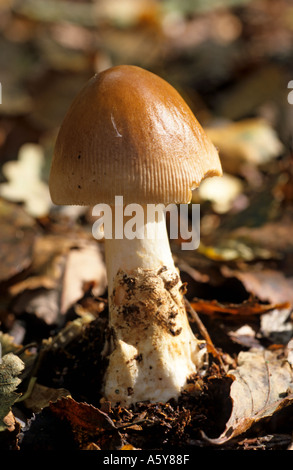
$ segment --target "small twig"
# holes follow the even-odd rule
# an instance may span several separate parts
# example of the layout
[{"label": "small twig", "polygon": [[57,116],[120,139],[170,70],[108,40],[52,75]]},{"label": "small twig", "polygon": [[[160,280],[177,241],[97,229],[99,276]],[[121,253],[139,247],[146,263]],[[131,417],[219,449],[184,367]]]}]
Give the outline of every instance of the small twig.
[{"label": "small twig", "polygon": [[19,349],[15,351],[14,352],[15,355],[19,356],[26,350],[32,348],[36,348],[38,346],[37,342],[33,342],[28,344],[27,344],[22,347]]},{"label": "small twig", "polygon": [[197,313],[193,308],[188,300],[184,297],[186,308],[188,312],[196,323],[199,330],[201,334],[205,340],[212,355],[217,358],[223,370],[225,371],[225,367],[222,359],[219,353],[215,347],[206,328],[200,319]]},{"label": "small twig", "polygon": [[149,422],[149,420],[147,417],[146,419],[142,419],[134,422],[121,424],[116,424],[116,427],[118,430],[131,427],[132,426],[142,424],[142,423]]}]

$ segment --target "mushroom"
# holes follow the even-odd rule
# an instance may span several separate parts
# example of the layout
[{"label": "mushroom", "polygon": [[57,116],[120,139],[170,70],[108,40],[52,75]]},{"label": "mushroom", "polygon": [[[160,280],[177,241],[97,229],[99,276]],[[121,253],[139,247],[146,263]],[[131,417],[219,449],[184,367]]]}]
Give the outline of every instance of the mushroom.
[{"label": "mushroom", "polygon": [[[138,401],[165,402],[172,398],[177,399],[187,383],[190,376],[201,371],[206,359],[205,343],[196,337],[189,324],[184,301],[184,286],[171,254],[165,219],[160,213],[158,219],[148,220],[147,211],[150,204],[185,204],[190,202],[193,188],[197,188],[204,177],[221,175],[222,171],[218,153],[189,108],[177,91],[166,81],[154,74],[136,66],[121,65],[110,68],[94,76],[84,87],[74,100],[62,124],[57,137],[51,169],[49,185],[53,203],[61,205],[93,205],[103,203],[112,207],[111,215],[115,226],[115,216],[123,210],[125,215],[131,216],[132,204],[139,204],[144,215],[144,219],[139,229],[143,231],[143,237],[126,237],[122,230],[119,237],[105,238],[105,254],[108,282],[109,316],[109,328],[110,334],[108,364],[103,383],[103,395],[107,400],[127,406]],[[123,196],[123,208],[115,205],[115,196]]]}]

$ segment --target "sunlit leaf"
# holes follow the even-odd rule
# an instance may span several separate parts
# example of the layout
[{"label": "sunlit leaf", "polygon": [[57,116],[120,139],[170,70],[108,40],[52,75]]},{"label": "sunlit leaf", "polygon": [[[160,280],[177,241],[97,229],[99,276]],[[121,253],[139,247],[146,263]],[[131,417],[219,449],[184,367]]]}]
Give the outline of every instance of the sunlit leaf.
[{"label": "sunlit leaf", "polygon": [[44,157],[42,149],[38,144],[26,144],[21,147],[18,160],[5,163],[2,170],[8,182],[0,184],[0,196],[14,202],[23,202],[26,210],[29,214],[35,217],[39,217],[47,215],[52,203],[50,198],[48,186],[41,178],[41,174],[44,163]]}]

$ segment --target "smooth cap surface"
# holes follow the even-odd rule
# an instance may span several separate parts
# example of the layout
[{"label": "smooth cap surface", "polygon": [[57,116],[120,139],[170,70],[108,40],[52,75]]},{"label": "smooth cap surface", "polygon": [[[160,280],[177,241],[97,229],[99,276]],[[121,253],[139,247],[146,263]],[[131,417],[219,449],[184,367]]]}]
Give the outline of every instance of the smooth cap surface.
[{"label": "smooth cap surface", "polygon": [[188,106],[176,90],[162,78],[139,67],[123,65],[110,68],[92,78],[76,97],[68,111],[62,124],[57,139],[52,164],[49,184],[52,201],[56,204],[67,205],[94,205],[98,203],[114,204],[116,196],[123,196],[123,203],[188,203],[191,198],[191,190],[198,186],[202,180],[208,176],[218,176],[222,174],[221,165],[217,151],[205,133]]}]

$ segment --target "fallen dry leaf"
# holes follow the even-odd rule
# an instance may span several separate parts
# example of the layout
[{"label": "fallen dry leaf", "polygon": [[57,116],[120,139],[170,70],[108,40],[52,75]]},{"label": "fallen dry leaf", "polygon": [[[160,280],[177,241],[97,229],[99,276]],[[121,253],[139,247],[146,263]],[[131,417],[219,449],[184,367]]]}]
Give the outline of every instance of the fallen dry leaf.
[{"label": "fallen dry leaf", "polygon": [[280,271],[261,267],[258,269],[254,268],[254,269],[245,270],[231,269],[224,265],[221,269],[222,273],[227,277],[235,277],[241,282],[249,294],[253,295],[259,298],[261,301],[276,304],[288,303],[293,304],[293,276],[289,277]]},{"label": "fallen dry leaf", "polygon": [[59,235],[38,237],[35,244],[31,268],[26,278],[10,286],[9,291],[14,300],[13,305],[13,312],[19,314],[25,311],[36,315],[48,324],[56,323],[77,301],[83,297],[87,285],[92,284],[94,293],[98,296],[102,294],[106,287],[106,270],[98,243],[94,240],[84,238],[76,234],[71,237]]},{"label": "fallen dry leaf", "polygon": [[48,406],[50,402],[54,402],[63,397],[69,396],[71,394],[67,390],[63,389],[54,389],[35,382],[33,388],[29,396],[24,401],[25,406],[29,409],[34,413],[40,412],[44,407]]},{"label": "fallen dry leaf", "polygon": [[50,404],[50,410],[62,420],[66,420],[72,429],[76,437],[76,439],[80,444],[82,448],[87,441],[93,442],[103,449],[106,442],[107,444],[107,449],[121,448],[122,444],[122,440],[118,431],[114,423],[107,414],[91,405],[84,403],[79,403],[70,397],[62,398],[56,402]]},{"label": "fallen dry leaf", "polygon": [[94,242],[90,242],[69,251],[67,258],[63,281],[63,288],[61,302],[61,313],[65,313],[73,304],[82,298],[85,291],[85,287],[87,283],[92,283],[94,295],[97,297],[103,294],[106,288],[107,283],[106,270],[104,262],[98,244]]},{"label": "fallen dry leaf", "polygon": [[235,437],[244,433],[249,429],[257,422],[264,418],[268,419],[276,414],[280,409],[293,405],[293,396],[292,392],[293,380],[292,367],[287,361],[278,357],[279,352],[264,350],[252,350],[248,352],[242,352],[238,355],[237,368],[230,371],[228,375],[234,380],[231,386],[230,394],[232,401],[232,411],[224,432],[217,439],[209,439],[209,441],[217,445],[225,443]]},{"label": "fallen dry leaf", "polygon": [[229,315],[248,316],[261,315],[275,309],[289,308],[289,303],[279,304],[262,304],[256,299],[250,299],[239,304],[223,304],[215,300],[210,300],[200,299],[194,298],[191,302],[192,307],[199,313],[215,316],[220,315]]}]

